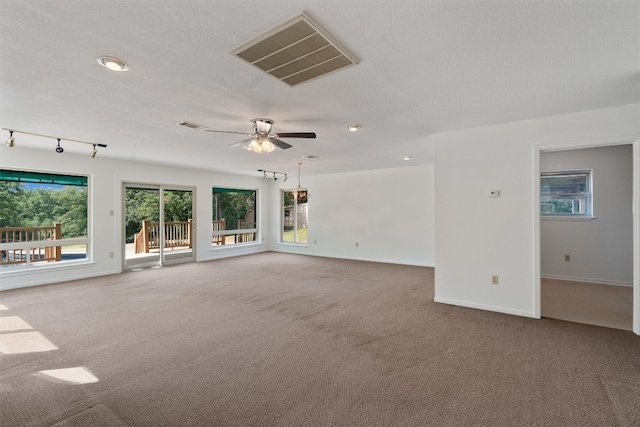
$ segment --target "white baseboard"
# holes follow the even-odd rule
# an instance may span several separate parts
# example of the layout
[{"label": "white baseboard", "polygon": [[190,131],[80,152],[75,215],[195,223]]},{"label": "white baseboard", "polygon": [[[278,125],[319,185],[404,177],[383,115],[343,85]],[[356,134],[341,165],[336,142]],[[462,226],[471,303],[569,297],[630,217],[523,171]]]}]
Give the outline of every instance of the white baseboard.
[{"label": "white baseboard", "polygon": [[482,310],[496,312],[513,315],[524,317],[535,318],[535,313],[532,311],[513,309],[506,307],[497,306],[482,304],[466,301],[451,299],[447,298],[435,297],[434,302],[441,303]]},{"label": "white baseboard", "polygon": [[570,276],[552,275],[545,274],[541,274],[541,278],[544,279],[561,280],[566,281],[581,282],[599,284],[616,286],[633,287],[633,282],[621,281],[616,281],[601,279],[586,278]]}]

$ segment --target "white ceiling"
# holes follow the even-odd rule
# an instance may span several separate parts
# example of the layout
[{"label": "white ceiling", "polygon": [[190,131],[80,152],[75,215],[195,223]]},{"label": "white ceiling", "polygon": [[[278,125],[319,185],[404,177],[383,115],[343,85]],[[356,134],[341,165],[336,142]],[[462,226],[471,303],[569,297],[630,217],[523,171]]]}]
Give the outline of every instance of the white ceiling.
[{"label": "white ceiling", "polygon": [[[347,0],[333,1],[244,1],[222,0],[198,1],[64,1],[0,0],[0,126],[6,128],[108,144],[98,156],[177,165],[258,176],[257,168],[297,173],[297,163],[301,161],[306,175],[433,163],[433,148],[429,136],[438,132],[640,102],[640,2],[636,1],[386,1]],[[240,44],[304,10],[361,62],[357,65],[292,88],[228,53]],[[208,133],[177,126],[183,119],[217,129],[249,133],[251,118],[266,117],[275,120],[274,132],[317,132],[317,139],[286,139],[294,148],[261,155],[229,145],[245,137],[241,135]],[[130,71],[114,73],[98,65],[96,56],[111,55],[127,61]],[[30,146],[54,151],[55,141],[16,135],[16,148]],[[66,152],[90,152],[90,146],[63,143]],[[362,124],[360,133],[347,132],[350,122]],[[308,153],[320,157],[311,161],[300,157]]]}]

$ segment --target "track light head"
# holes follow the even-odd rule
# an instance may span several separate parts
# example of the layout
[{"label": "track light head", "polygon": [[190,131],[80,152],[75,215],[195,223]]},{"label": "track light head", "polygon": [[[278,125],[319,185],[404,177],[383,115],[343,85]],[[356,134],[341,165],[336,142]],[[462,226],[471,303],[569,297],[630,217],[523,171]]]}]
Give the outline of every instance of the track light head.
[{"label": "track light head", "polygon": [[13,136],[13,132],[14,131],[10,130],[10,135],[6,142],[6,145],[9,147],[14,147],[15,143],[15,139]]},{"label": "track light head", "polygon": [[98,152],[97,147],[96,149],[96,144],[93,144],[93,149],[91,153],[90,152],[90,157],[93,158],[95,158]]},{"label": "track light head", "polygon": [[57,146],[55,149],[56,152],[59,153],[63,153],[64,151],[64,150],[60,145],[60,140],[61,142],[60,138],[57,138],[58,145]]},{"label": "track light head", "polygon": [[288,178],[287,174],[285,174],[284,177],[284,182],[286,182]]}]

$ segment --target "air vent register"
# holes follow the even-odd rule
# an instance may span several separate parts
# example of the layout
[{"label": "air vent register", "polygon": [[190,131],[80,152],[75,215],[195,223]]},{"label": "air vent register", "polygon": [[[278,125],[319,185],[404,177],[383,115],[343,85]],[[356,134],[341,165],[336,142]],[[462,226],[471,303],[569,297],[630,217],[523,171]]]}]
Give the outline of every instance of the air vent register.
[{"label": "air vent register", "polygon": [[359,62],[305,14],[305,12],[253,38],[230,52],[270,75],[282,81],[292,87],[350,66],[355,65]]}]

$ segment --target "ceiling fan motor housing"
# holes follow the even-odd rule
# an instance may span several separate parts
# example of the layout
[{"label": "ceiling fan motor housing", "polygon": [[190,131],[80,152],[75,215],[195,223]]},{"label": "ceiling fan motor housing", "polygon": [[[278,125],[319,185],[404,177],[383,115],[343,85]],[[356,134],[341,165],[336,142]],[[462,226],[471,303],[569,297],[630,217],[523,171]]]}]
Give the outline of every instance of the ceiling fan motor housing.
[{"label": "ceiling fan motor housing", "polygon": [[273,124],[274,124],[274,121],[270,119],[264,118],[258,118],[251,120],[252,125],[253,123],[254,132],[257,132],[261,134],[269,134]]}]

